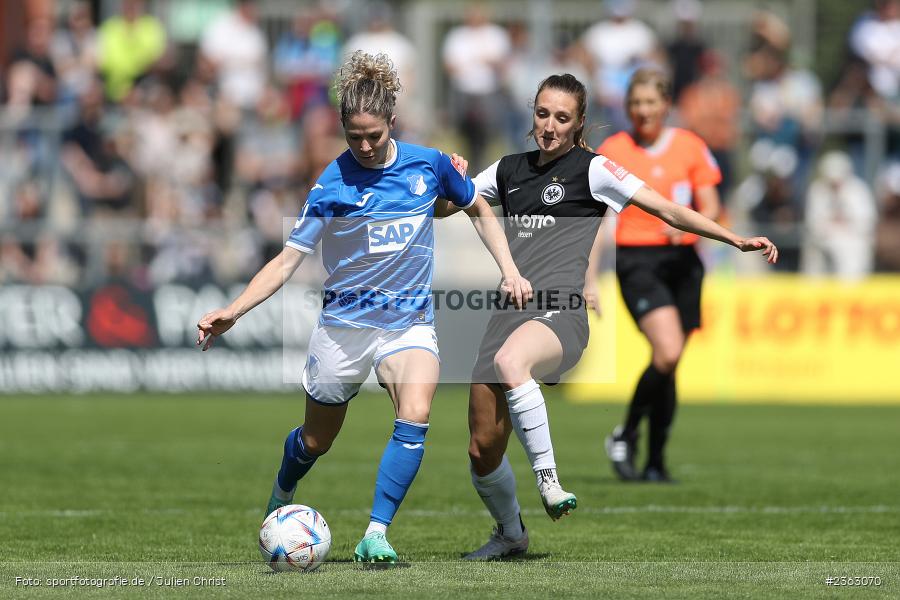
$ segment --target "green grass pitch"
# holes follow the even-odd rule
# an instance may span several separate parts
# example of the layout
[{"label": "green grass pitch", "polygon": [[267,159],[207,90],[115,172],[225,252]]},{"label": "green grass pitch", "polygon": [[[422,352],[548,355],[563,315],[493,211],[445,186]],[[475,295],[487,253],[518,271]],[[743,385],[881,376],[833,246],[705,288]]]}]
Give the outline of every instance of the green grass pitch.
[{"label": "green grass pitch", "polygon": [[[314,574],[271,574],[260,559],[255,542],[285,433],[303,418],[299,396],[253,395],[0,397],[0,597],[35,598],[75,594],[102,598],[203,597],[590,598],[760,598],[900,597],[900,407],[835,407],[687,405],[680,409],[670,450],[672,472],[681,482],[673,487],[616,482],[602,453],[602,436],[621,418],[622,405],[572,405],[551,390],[548,402],[562,481],[580,500],[576,513],[554,524],[544,514],[521,448],[513,438],[509,454],[519,481],[519,495],[533,544],[525,560],[485,564],[462,563],[459,556],[486,541],[492,522],[469,484],[465,388],[443,386],[435,400],[424,465],[388,535],[405,564],[391,570],[361,570],[349,560],[366,525],[377,462],[391,428],[392,414],[386,395],[362,395],[353,401],[341,437],[301,485],[296,500],[321,510],[335,536],[328,562]],[[70,583],[64,588],[49,588],[48,578],[113,578],[143,578],[144,586],[100,588]],[[826,585],[826,577],[879,577],[881,585],[852,590]],[[218,579],[223,585],[200,585],[194,578]],[[36,578],[42,586],[26,586],[15,578]]]}]

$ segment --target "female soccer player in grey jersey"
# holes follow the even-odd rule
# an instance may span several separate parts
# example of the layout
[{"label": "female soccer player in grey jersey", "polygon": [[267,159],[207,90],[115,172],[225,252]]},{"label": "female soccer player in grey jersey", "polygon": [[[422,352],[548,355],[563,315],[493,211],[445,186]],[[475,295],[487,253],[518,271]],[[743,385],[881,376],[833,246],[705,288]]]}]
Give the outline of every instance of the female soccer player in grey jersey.
[{"label": "female soccer player in grey jersey", "polygon": [[[540,84],[534,102],[532,133],[539,150],[504,157],[475,178],[476,187],[485,198],[499,202],[505,215],[511,252],[522,275],[531,282],[534,296],[568,297],[569,292],[582,292],[590,253],[602,217],[608,207],[619,213],[629,203],[658,217],[673,227],[727,243],[743,251],[761,250],[770,262],[777,260],[777,248],[765,237],[743,238],[690,209],[669,201],[628,172],[626,168],[590,151],[584,141],[586,90],[572,74],[550,76]],[[578,361],[587,343],[587,320],[583,303],[560,310],[502,312],[492,316],[478,354],[470,388],[470,455],[473,485],[498,524],[486,544],[466,557],[482,561],[526,552],[529,538],[520,517],[513,473],[505,456],[509,436],[514,429],[536,474],[538,488],[547,513],[555,520],[577,507],[577,498],[559,485],[545,404],[537,379],[552,384]],[[595,217],[573,221],[564,233],[567,243],[562,243],[558,227],[533,228],[535,218],[558,220],[562,217]],[[438,214],[447,216],[457,209],[445,204]],[[529,229],[523,237],[518,234],[525,226]]]}]

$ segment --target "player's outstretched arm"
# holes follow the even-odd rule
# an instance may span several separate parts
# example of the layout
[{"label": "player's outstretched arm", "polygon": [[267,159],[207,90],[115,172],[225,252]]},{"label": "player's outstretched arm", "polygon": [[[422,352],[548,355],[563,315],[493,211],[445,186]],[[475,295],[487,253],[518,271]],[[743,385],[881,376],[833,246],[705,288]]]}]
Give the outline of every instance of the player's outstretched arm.
[{"label": "player's outstretched arm", "polygon": [[201,346],[203,351],[208,350],[216,337],[223,334],[233,326],[240,317],[279,290],[301,264],[306,254],[290,247],[285,247],[280,254],[267,263],[253,278],[244,290],[229,306],[209,312],[198,321],[198,338],[197,345]]},{"label": "player's outstretched arm", "polygon": [[631,198],[631,203],[645,211],[659,218],[671,226],[681,230],[726,243],[734,246],[744,252],[761,250],[769,263],[776,263],[778,255],[778,251],[775,245],[765,237],[743,238],[712,220],[689,208],[667,200],[654,190],[646,185],[638,190]]},{"label": "player's outstretched arm", "polygon": [[[693,204],[697,212],[713,221],[717,221],[721,212],[721,204],[716,187],[711,185],[699,188],[693,189]],[[684,234],[682,230],[669,226],[665,228],[665,233],[673,244],[680,244]]]},{"label": "player's outstretched arm", "polygon": [[509,294],[515,306],[521,308],[532,298],[532,290],[530,282],[521,276],[512,258],[505,234],[498,220],[485,199],[479,193],[473,205],[465,210],[466,214],[470,217],[476,230],[500,269],[502,278],[501,289]]}]

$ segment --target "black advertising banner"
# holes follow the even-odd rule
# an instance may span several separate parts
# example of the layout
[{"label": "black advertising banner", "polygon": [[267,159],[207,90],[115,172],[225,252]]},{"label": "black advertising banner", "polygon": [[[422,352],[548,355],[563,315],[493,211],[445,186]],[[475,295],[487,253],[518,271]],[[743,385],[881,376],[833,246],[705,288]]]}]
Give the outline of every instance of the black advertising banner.
[{"label": "black advertising banner", "polygon": [[0,393],[73,391],[78,392],[109,391],[288,390],[293,387],[285,384],[285,364],[300,369],[305,359],[306,335],[291,336],[286,344],[283,324],[285,317],[310,328],[317,306],[284,307],[280,293],[244,317],[210,352],[200,352],[196,345],[196,321],[207,311],[227,304],[244,286],[228,288],[210,284],[198,288],[169,284],[146,290],[117,282],[109,282],[81,293],[62,286],[5,285],[0,290]]}]

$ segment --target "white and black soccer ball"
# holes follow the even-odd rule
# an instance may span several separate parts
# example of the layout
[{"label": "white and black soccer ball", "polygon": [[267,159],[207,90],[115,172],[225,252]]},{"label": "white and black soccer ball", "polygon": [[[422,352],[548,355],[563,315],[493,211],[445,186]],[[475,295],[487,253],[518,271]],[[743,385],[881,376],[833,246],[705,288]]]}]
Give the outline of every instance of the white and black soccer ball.
[{"label": "white and black soccer ball", "polygon": [[273,571],[312,571],[319,567],[326,557],[331,547],[331,532],[324,518],[313,508],[302,505],[287,505],[274,511],[267,516],[262,525],[259,534],[259,549],[264,559]]}]

